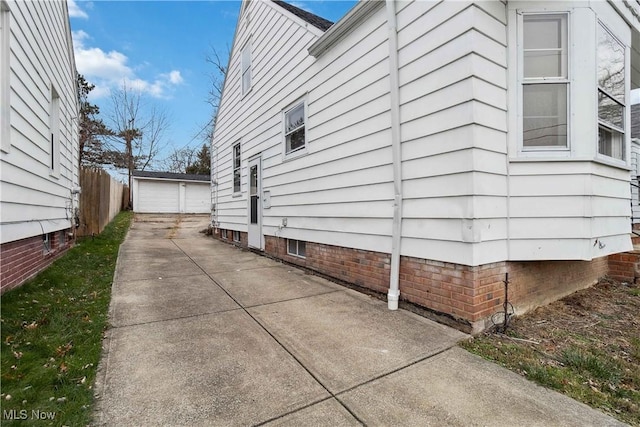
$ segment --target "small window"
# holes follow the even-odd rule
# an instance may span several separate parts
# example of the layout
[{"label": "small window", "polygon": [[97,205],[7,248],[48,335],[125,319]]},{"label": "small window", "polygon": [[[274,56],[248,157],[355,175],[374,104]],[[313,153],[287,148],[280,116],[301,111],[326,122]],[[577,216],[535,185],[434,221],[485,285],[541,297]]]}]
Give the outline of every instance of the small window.
[{"label": "small window", "polygon": [[227,239],[228,239],[227,231],[226,229],[222,229],[221,232],[221,238],[226,240]]},{"label": "small window", "polygon": [[59,172],[60,140],[60,98],[57,92],[52,85],[51,89],[50,120],[50,163],[50,170],[52,175],[57,176]]},{"label": "small window", "polygon": [[285,154],[290,154],[304,149],[306,146],[305,115],[305,101],[299,103],[284,113],[284,126],[285,148]]},{"label": "small window", "polygon": [[252,81],[251,68],[251,45],[249,41],[243,49],[241,55],[241,75],[242,95],[246,94],[250,90]]},{"label": "small window", "polygon": [[625,142],[625,47],[618,40],[614,38],[605,27],[599,24],[598,29],[597,65],[598,85],[598,153],[619,160],[625,160],[626,149]]},{"label": "small window", "polygon": [[241,241],[240,232],[234,230],[233,233],[233,241],[235,242],[239,242]]},{"label": "small window", "polygon": [[568,63],[567,14],[530,14],[523,17],[522,44],[523,48],[522,81],[522,134],[523,148],[527,150],[568,148],[568,108],[569,86]]},{"label": "small window", "polygon": [[240,141],[233,146],[233,193],[241,193],[241,148]]},{"label": "small window", "polygon": [[306,256],[306,242],[292,239],[287,240],[288,249],[287,247],[288,254],[303,258],[307,257]]}]

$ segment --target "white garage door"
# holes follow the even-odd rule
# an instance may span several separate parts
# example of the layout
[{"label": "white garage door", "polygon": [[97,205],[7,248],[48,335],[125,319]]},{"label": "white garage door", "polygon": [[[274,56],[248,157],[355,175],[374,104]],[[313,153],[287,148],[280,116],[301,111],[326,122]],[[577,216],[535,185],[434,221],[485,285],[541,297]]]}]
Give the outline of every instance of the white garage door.
[{"label": "white garage door", "polygon": [[185,212],[190,213],[209,213],[211,204],[211,192],[209,183],[186,183],[185,192]]},{"label": "white garage door", "polygon": [[138,205],[135,211],[143,213],[179,213],[180,205],[180,198],[179,183],[175,182],[149,181],[140,180],[138,186]]}]

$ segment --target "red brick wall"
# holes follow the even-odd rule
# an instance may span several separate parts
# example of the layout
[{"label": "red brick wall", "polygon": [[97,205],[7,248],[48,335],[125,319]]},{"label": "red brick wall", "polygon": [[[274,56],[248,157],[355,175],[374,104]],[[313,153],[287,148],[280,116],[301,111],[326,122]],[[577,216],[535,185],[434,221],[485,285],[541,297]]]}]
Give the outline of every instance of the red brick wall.
[{"label": "red brick wall", "polygon": [[636,277],[640,275],[640,271],[637,271],[637,267],[640,266],[640,251],[634,251],[632,252],[615,254],[609,255],[609,277],[623,282],[636,283]]},{"label": "red brick wall", "polygon": [[62,232],[57,232],[49,233],[50,245],[50,249],[45,251],[42,235],[3,244],[0,247],[0,294],[17,287],[47,267],[56,259],[66,252],[73,245],[73,241],[67,238],[69,230]]},{"label": "red brick wall", "polygon": [[[607,274],[608,265],[605,257],[590,261],[562,261],[500,262],[475,267],[402,256],[400,263],[400,299],[457,322],[459,327],[470,332],[478,332],[490,326],[489,320],[493,314],[503,310],[505,273],[509,273],[509,300],[519,314],[558,299],[575,291],[589,286]],[[301,258],[287,253],[287,239],[265,235],[265,253],[293,264],[302,266],[342,281],[385,295],[389,289],[390,255],[377,252],[306,242],[306,258]]]}]

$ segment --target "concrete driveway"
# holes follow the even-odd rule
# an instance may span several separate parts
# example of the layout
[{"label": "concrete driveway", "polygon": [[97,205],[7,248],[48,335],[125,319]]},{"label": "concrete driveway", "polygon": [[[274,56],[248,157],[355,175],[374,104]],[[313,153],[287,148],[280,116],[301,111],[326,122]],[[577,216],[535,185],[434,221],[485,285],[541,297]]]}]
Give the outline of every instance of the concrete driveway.
[{"label": "concrete driveway", "polygon": [[198,232],[207,226],[208,216],[137,216],[120,251],[113,287],[109,329],[97,382],[98,403],[95,418],[97,425],[116,426],[237,426],[260,425],[297,426],[400,426],[537,425],[588,426],[621,425],[603,414],[569,398],[537,386],[519,376],[457,348],[455,343],[468,337],[463,333],[402,310],[389,312],[385,303],[292,267],[217,241]]}]

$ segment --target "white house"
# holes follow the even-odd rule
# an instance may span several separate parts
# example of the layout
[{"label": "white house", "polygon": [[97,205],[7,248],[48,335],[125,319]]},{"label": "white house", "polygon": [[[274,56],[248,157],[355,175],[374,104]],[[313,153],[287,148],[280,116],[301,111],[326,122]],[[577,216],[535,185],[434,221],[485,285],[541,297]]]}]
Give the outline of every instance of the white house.
[{"label": "white house", "polygon": [[143,171],[133,171],[132,195],[133,199],[133,211],[139,213],[211,213],[211,181],[209,175],[202,175],[178,173]]},{"label": "white house", "polygon": [[518,314],[594,283],[608,272],[607,255],[631,250],[630,173],[630,90],[640,85],[640,4],[626,1],[361,1],[334,25],[282,1],[243,1],[213,138],[213,221],[221,237],[234,230],[249,247],[386,295],[393,310],[399,301],[478,331],[503,305],[507,279],[509,300]]},{"label": "white house", "polygon": [[2,291],[15,287],[47,266],[73,244],[78,193],[78,102],[76,84],[76,70],[66,1],[26,1],[0,0],[0,230],[1,256],[0,279]]}]

